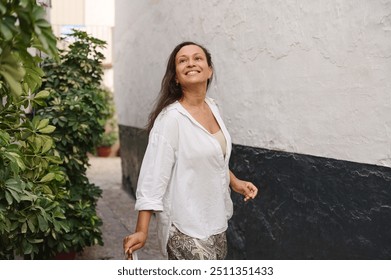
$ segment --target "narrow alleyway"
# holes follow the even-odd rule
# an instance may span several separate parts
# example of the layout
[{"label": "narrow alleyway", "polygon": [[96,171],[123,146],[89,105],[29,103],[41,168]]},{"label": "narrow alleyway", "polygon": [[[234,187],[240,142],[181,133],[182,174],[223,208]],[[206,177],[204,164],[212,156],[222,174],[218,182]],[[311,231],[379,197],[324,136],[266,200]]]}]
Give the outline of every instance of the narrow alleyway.
[{"label": "narrow alleyway", "polygon": [[[135,199],[125,192],[121,183],[122,178],[120,157],[91,157],[90,160],[91,165],[87,171],[87,175],[91,182],[97,185],[104,191],[98,203],[97,212],[103,221],[102,232],[103,232],[104,246],[95,246],[86,248],[84,252],[78,255],[76,259],[83,260],[91,260],[102,259],[119,260],[124,259],[122,244],[123,237],[134,230],[136,222],[137,214],[134,210]],[[139,259],[149,260],[153,259],[155,260],[164,259],[158,249],[156,230],[156,221],[153,219],[150,226],[149,238],[145,247],[139,253]]]}]

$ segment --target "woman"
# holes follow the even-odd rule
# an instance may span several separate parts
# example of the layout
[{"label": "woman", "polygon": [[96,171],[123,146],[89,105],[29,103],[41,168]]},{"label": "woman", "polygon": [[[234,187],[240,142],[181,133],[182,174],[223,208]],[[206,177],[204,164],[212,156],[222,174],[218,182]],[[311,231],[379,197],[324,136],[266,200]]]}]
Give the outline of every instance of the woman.
[{"label": "woman", "polygon": [[231,140],[214,101],[206,96],[207,89],[213,77],[213,66],[210,53],[202,46],[191,42],[185,42],[178,45],[171,53],[162,83],[159,99],[150,115],[148,126],[149,133],[149,141],[140,172],[136,195],[137,199],[135,208],[139,211],[136,232],[124,238],[124,250],[128,255],[144,246],[147,239],[150,219],[154,212],[157,216],[159,241],[162,253],[170,259],[224,259],[227,252],[226,229],[233,210],[229,187],[243,195],[245,201],[252,199],[257,195],[257,189],[252,183],[240,180],[229,170],[228,165],[231,149]]}]

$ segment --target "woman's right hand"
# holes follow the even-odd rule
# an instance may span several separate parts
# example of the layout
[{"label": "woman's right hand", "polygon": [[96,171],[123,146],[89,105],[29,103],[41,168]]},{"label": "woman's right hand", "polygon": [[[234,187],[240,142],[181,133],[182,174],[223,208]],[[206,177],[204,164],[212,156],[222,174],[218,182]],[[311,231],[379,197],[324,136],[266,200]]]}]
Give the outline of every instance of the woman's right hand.
[{"label": "woman's right hand", "polygon": [[147,238],[147,234],[144,232],[141,231],[134,233],[125,237],[123,241],[123,245],[124,253],[128,256],[129,256],[135,251],[141,248],[145,245]]},{"label": "woman's right hand", "polygon": [[132,234],[125,237],[123,241],[123,245],[124,253],[128,256],[129,256],[135,251],[141,248],[145,245],[147,239],[148,233],[149,224],[153,211],[151,210],[142,210],[140,211],[139,211],[136,229],[136,232]]}]

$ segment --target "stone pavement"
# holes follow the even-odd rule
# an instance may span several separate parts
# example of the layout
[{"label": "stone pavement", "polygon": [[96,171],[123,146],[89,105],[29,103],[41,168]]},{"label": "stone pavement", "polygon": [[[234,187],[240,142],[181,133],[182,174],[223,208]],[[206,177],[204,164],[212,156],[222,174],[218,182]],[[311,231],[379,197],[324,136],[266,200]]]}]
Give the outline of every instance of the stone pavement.
[{"label": "stone pavement", "polygon": [[[104,246],[95,246],[87,248],[75,258],[79,260],[95,260],[100,259],[120,260],[124,259],[124,255],[122,247],[123,237],[134,231],[138,214],[134,210],[135,199],[122,189],[121,157],[96,157],[90,156],[90,166],[87,171],[87,176],[91,182],[100,187],[103,191],[102,197],[98,200],[97,212],[103,221],[102,231],[103,235]],[[137,252],[139,259],[150,260],[155,260],[164,259],[158,248],[156,230],[156,220],[153,218],[150,225],[149,236],[145,247]]]}]

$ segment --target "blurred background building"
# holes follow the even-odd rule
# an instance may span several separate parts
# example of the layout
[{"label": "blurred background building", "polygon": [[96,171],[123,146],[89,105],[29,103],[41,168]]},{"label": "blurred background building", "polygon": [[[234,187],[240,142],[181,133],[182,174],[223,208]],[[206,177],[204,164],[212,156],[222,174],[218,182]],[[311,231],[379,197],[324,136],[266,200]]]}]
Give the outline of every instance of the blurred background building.
[{"label": "blurred background building", "polygon": [[113,78],[114,73],[113,66],[113,36],[115,20],[114,14],[115,10],[115,0],[51,0],[50,18],[54,34],[59,37],[68,35],[73,28],[85,31],[92,36],[105,41],[107,43],[107,47],[101,51],[105,55],[104,65],[104,85],[112,91],[114,91]]}]

